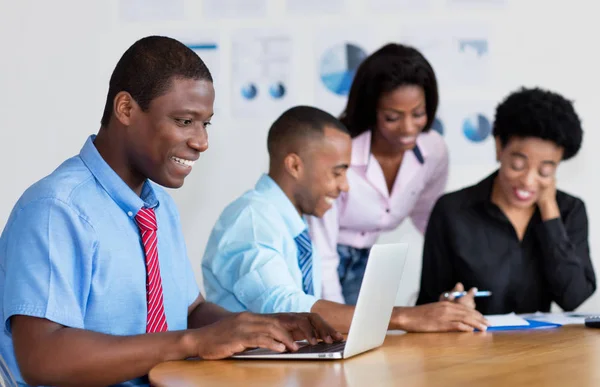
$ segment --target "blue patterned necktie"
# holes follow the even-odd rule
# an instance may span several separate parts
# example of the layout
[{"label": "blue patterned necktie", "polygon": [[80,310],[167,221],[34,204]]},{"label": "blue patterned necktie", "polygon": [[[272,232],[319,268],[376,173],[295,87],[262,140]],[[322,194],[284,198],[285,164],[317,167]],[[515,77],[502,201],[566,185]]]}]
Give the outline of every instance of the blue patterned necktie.
[{"label": "blue patterned necktie", "polygon": [[306,229],[295,238],[298,250],[298,262],[302,275],[302,284],[304,292],[310,295],[314,295],[312,268],[312,246],[310,237],[307,229]]}]

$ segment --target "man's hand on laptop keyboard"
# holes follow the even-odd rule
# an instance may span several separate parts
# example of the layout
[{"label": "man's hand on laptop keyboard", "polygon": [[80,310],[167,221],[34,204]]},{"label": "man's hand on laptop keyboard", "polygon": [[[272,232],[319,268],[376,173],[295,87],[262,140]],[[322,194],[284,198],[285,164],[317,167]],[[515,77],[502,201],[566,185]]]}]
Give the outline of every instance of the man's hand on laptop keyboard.
[{"label": "man's hand on laptop keyboard", "polygon": [[204,359],[219,359],[226,358],[250,348],[266,348],[278,352],[299,350],[296,340],[306,340],[310,343],[317,343],[318,339],[330,342],[343,340],[343,336],[326,323],[320,316],[312,313],[290,313],[263,315],[244,312],[223,319],[202,328],[188,331],[184,339],[192,349],[191,352]]},{"label": "man's hand on laptop keyboard", "polygon": [[343,336],[323,320],[318,314],[312,313],[280,313],[269,315],[278,319],[285,329],[292,333],[294,340],[307,340],[310,344],[314,345],[318,343],[319,338],[327,343],[331,343],[334,341],[343,341]]}]

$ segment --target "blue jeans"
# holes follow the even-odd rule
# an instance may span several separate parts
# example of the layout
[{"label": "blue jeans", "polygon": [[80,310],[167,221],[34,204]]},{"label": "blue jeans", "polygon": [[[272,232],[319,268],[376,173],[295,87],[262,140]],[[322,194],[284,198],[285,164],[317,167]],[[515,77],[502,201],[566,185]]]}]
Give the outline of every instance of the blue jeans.
[{"label": "blue jeans", "polygon": [[369,253],[371,248],[364,248],[360,249],[344,245],[338,245],[337,250],[340,260],[338,268],[338,273],[343,294],[346,304],[351,305],[356,305],[357,299],[364,275]]}]

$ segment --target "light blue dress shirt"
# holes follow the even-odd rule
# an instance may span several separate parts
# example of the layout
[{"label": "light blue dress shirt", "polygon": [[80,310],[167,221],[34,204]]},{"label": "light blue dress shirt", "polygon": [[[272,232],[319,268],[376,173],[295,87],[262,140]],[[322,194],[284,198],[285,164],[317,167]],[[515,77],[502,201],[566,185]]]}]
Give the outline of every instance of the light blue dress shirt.
[{"label": "light blue dress shirt", "polygon": [[228,206],[221,215],[211,233],[202,263],[204,283],[207,299],[231,311],[238,312],[246,310],[257,313],[309,312],[316,301],[320,299],[321,287],[320,259],[313,249],[313,270],[314,296],[305,294],[302,289],[302,275],[298,262],[298,251],[294,238],[307,228],[306,223],[281,189],[268,175],[262,175],[254,189],[247,192]]},{"label": "light blue dress shirt", "polygon": [[[67,160],[50,175],[31,186],[22,196],[14,207],[0,239],[0,311],[4,328],[0,336],[0,353],[19,382],[24,383],[16,363],[10,329],[10,317],[17,314],[44,318],[68,327],[84,329],[114,335],[132,335],[145,333],[147,313],[145,256],[135,215],[142,206],[155,208],[158,225],[158,250],[166,316],[169,330],[187,329],[187,309],[200,294],[187,254],[176,206],[165,190],[147,180],[140,197],[136,195],[103,159],[96,149],[91,136],[86,142],[79,155]],[[148,383],[141,378],[122,385],[138,385]]]}]

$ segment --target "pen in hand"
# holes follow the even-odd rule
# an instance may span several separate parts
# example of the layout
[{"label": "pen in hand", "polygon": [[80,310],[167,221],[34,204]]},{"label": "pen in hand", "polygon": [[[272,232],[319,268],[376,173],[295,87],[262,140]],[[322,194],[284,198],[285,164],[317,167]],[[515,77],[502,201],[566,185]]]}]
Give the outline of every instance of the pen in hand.
[{"label": "pen in hand", "polygon": [[[459,292],[447,292],[443,294],[443,298],[448,298],[452,297],[455,299],[457,299],[464,296],[468,294],[468,292],[466,291],[461,291],[463,292],[457,291]],[[474,297],[488,297],[492,295],[491,291],[477,291],[474,295]]]}]

